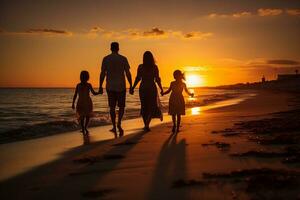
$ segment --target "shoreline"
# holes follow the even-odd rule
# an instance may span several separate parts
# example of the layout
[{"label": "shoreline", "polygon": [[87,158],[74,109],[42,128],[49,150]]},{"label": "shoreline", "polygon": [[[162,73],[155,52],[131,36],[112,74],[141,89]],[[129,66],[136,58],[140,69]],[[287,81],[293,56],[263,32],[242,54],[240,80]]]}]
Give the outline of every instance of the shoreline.
[{"label": "shoreline", "polygon": [[[63,132],[61,133],[37,138],[33,138],[0,144],[0,157],[2,161],[0,172],[0,181],[1,181],[18,174],[24,172],[29,169],[60,158],[59,154],[63,152],[67,149],[72,148],[90,143],[95,143],[103,141],[111,141],[115,139],[113,133],[109,132],[111,125],[102,125],[104,126],[90,127],[90,137],[88,142],[82,135],[79,130]],[[226,106],[234,105],[253,97],[255,95],[246,95],[243,97],[238,97],[238,98],[215,102],[207,106],[190,108],[186,110],[187,115],[185,117],[201,114],[203,111],[207,111],[210,109],[215,109]],[[124,136],[126,136],[140,132],[143,126],[141,118],[136,118],[132,119],[123,120]],[[166,113],[164,113],[164,121],[161,122],[159,119],[153,119],[151,123],[151,128],[169,123],[171,122],[171,117]],[[31,159],[31,162],[25,162],[19,165],[18,160],[29,160]],[[40,152],[28,151],[28,149],[33,149],[40,149]],[[11,163],[11,161],[15,159],[16,163]],[[7,168],[11,168],[10,171],[6,170]],[[15,156],[12,160],[11,155]],[[18,148],[18,152],[14,150]],[[27,155],[23,155],[25,151]],[[43,160],[41,158],[43,154]],[[31,158],[37,158],[36,160]]]},{"label": "shoreline", "polygon": [[[15,129],[9,130],[0,134],[0,145],[15,142],[41,138],[65,133],[79,130],[80,126],[76,120],[68,121],[70,120],[59,120],[57,121],[51,121],[30,125],[25,125],[22,127]],[[208,98],[201,99],[200,101],[195,98],[188,98],[186,104],[186,109],[188,110],[197,108],[210,109],[210,107],[214,107],[225,106],[230,102],[234,104],[236,99],[242,99],[248,96],[251,97],[251,94],[255,94],[255,91],[250,91],[250,96],[246,93],[230,94],[216,94]],[[95,112],[95,117],[91,119],[89,128],[93,128],[110,125],[111,124],[109,114],[107,110],[107,113],[99,113]],[[134,109],[126,108],[124,117],[123,121],[129,120],[136,119],[140,118],[139,109]],[[168,113],[167,112],[168,108],[165,105],[162,110],[165,117]]]},{"label": "shoreline", "polygon": [[[98,131],[91,132],[90,145],[82,145],[83,141],[78,132],[72,134],[77,137],[73,141],[68,137],[47,143],[55,146],[46,153],[41,150],[46,148],[47,144],[41,142],[40,152],[35,152],[38,156],[29,158],[25,156],[28,152],[19,149],[15,145],[14,151],[10,152],[5,148],[0,151],[4,155],[3,150],[8,161],[17,165],[6,165],[5,174],[11,176],[1,180],[1,194],[5,197],[12,195],[11,190],[20,189],[21,198],[27,199],[36,198],[44,199],[67,198],[81,199],[95,194],[97,198],[103,195],[113,199],[164,199],[168,198],[193,199],[217,199],[226,197],[231,198],[233,189],[230,185],[222,189],[222,193],[218,192],[220,185],[216,187],[206,187],[202,190],[197,184],[189,186],[189,183],[202,183],[201,173],[229,172],[233,170],[263,167],[281,168],[288,169],[284,164],[276,161],[269,162],[263,161],[235,159],[230,158],[227,152],[241,152],[251,149],[261,149],[259,145],[239,136],[225,137],[219,134],[212,134],[212,131],[223,130],[242,120],[259,119],[271,113],[293,109],[286,104],[291,95],[274,93],[258,93],[258,95],[241,102],[208,110],[200,110],[198,114],[183,117],[182,131],[175,136],[171,134],[170,124],[166,123],[152,127],[151,132],[145,134],[135,128],[139,125],[136,120],[128,130],[136,132],[114,140],[100,141],[93,137],[98,136]],[[204,146],[213,142],[229,143],[229,150],[216,148],[212,145]],[[64,146],[61,153],[53,150],[64,142],[71,146]],[[38,140],[45,140],[45,138],[33,140],[29,148],[39,149],[33,145]],[[27,162],[41,163],[33,167],[25,166]],[[78,145],[73,148],[71,144],[77,141]],[[243,193],[237,195],[241,198],[245,197]],[[12,156],[19,152],[19,157]],[[276,97],[276,101],[268,101]],[[13,194],[17,199],[19,194]],[[29,186],[23,188],[24,183]],[[30,140],[22,142],[27,144]]]}]

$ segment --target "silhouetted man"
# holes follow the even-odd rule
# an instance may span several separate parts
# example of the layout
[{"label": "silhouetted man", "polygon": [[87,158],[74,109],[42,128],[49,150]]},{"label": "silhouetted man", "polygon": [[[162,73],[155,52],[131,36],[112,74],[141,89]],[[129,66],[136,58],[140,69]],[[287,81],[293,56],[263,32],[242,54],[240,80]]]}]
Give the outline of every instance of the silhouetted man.
[{"label": "silhouetted man", "polygon": [[[118,53],[119,49],[119,44],[116,42],[111,42],[111,49],[112,53],[103,58],[101,69],[100,78],[100,83],[99,90],[100,94],[103,94],[103,90],[102,86],[106,76],[106,89],[108,97],[108,101],[110,109],[110,114],[113,127],[111,131],[115,133],[117,132],[116,127],[118,128],[121,137],[123,134],[123,130],[121,126],[121,122],[124,112],[126,96],[126,88],[125,73],[131,89],[132,85],[132,81],[129,64],[127,58],[123,56]],[[117,105],[119,108],[117,127],[116,125],[116,113],[115,111]]]}]

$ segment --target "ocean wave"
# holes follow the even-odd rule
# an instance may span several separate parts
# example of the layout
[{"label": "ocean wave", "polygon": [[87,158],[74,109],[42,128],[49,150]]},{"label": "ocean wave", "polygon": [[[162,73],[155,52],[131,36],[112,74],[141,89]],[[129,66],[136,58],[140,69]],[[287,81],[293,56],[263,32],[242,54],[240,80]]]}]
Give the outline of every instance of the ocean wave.
[{"label": "ocean wave", "polygon": [[[51,135],[65,132],[78,130],[79,126],[78,122],[75,120],[70,121],[64,120],[62,121],[53,121],[31,125],[25,125],[19,128],[11,130],[5,132],[0,134],[0,143],[5,143],[17,141],[22,140],[37,138]],[[105,125],[109,124],[109,120],[106,118],[94,118],[96,119],[92,119],[90,125],[91,127]]]},{"label": "ocean wave", "polygon": [[[37,138],[57,134],[65,132],[79,130],[80,126],[75,118],[74,112],[67,111],[69,112],[62,113],[56,116],[59,118],[55,118],[48,116],[47,119],[52,121],[27,124],[22,126],[18,128],[8,130],[0,134],[0,143],[6,143],[23,140]],[[231,93],[227,94],[216,94],[204,95],[192,98],[186,98],[186,108],[189,108],[203,106],[215,103],[221,101],[230,99],[238,97],[241,93]],[[107,112],[99,111],[95,111],[93,117],[90,122],[90,127],[101,126],[110,124],[109,113],[107,109]],[[133,108],[126,108],[124,119],[128,119],[137,118],[140,116],[140,110],[138,105]],[[162,110],[165,114],[168,110],[168,102],[162,102]],[[45,114],[40,114],[43,116]]]}]

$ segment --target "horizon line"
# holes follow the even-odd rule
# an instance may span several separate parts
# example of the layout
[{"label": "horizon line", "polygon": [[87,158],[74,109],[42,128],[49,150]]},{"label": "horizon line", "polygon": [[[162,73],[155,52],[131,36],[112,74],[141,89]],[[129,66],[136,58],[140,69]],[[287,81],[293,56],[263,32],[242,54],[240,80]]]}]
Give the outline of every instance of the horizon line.
[{"label": "horizon line", "polygon": [[[27,86],[24,87],[20,86],[0,86],[0,89],[73,89],[76,87],[45,87],[31,86],[33,87]],[[197,87],[187,87],[192,89],[195,88],[208,88],[219,87],[217,86],[201,86]],[[163,88],[167,88],[170,86],[163,86]],[[100,87],[95,87],[93,88],[97,89]],[[103,89],[106,89],[104,86]],[[126,89],[129,89],[127,86]],[[220,86],[222,86],[221,84]]]}]

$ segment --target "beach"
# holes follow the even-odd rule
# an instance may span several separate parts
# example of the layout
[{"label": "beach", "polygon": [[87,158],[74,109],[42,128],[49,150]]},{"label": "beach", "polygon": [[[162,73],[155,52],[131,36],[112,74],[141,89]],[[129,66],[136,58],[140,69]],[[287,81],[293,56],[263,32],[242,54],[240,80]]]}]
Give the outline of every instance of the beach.
[{"label": "beach", "polygon": [[[205,107],[193,107],[183,119],[181,130],[178,134],[171,134],[171,124],[170,117],[166,116],[163,124],[155,119],[150,132],[145,133],[140,130],[142,126],[141,119],[129,119],[124,122],[125,137],[114,139],[112,134],[108,131],[111,126],[105,126],[90,128],[90,138],[84,138],[76,131],[47,137],[4,144],[0,145],[1,167],[1,199],[174,199],[271,199],[275,197],[279,199],[299,199],[299,161],[294,163],[284,162],[289,157],[293,156],[299,159],[299,145],[291,143],[264,145],[265,141],[275,141],[275,132],[281,135],[293,132],[289,139],[298,140],[297,114],[298,98],[291,94],[276,92],[258,91],[253,95],[221,102]],[[273,120],[279,119],[278,126],[270,130],[264,127],[266,119]],[[264,185],[271,185],[263,190],[257,189],[253,192],[253,186],[261,186],[260,179],[264,175]],[[291,119],[292,123],[288,127],[280,126],[282,119]],[[289,187],[278,187],[275,182]],[[259,132],[268,132],[268,138]],[[297,150],[283,150],[292,147]],[[260,127],[259,131],[254,127]]]}]

